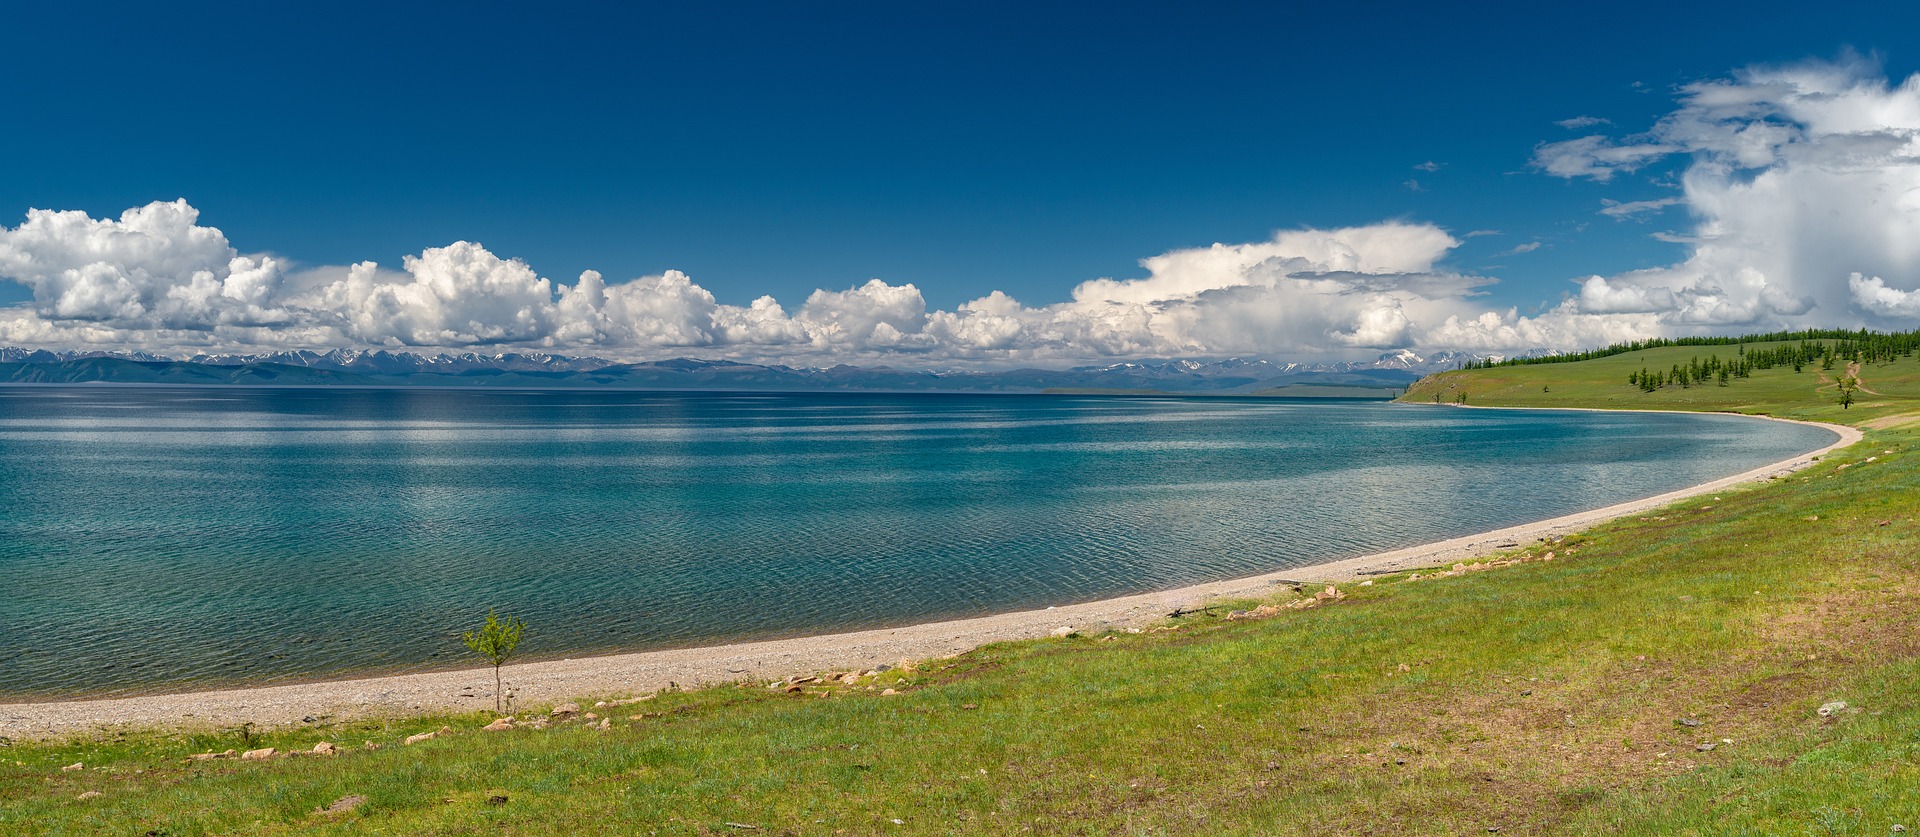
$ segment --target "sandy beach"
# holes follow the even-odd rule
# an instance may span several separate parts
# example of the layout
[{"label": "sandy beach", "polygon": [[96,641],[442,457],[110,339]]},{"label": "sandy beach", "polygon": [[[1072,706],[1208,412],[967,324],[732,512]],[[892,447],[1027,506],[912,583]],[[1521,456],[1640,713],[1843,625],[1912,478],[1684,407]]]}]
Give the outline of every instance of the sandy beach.
[{"label": "sandy beach", "polygon": [[[1078,604],[902,627],[700,648],[629,653],[508,665],[503,671],[517,702],[540,704],[570,699],[644,694],[676,684],[681,687],[746,680],[765,682],[791,675],[950,656],[991,642],[1044,637],[1063,626],[1087,632],[1152,623],[1176,609],[1202,607],[1210,600],[1267,595],[1280,584],[1344,582],[1366,574],[1448,565],[1496,550],[1573,533],[1597,523],[1642,512],[1680,500],[1782,475],[1803,468],[1827,453],[1859,441],[1863,434],[1852,428],[1819,423],[1840,437],[1825,448],[1712,482],[1604,508],[1397,550],[1237,579]],[[491,669],[473,669],[115,699],[0,704],[0,736],[31,739],[57,736],[114,726],[228,726],[244,721],[271,726],[299,725],[306,718],[333,720],[444,710],[473,711],[493,706]]]}]

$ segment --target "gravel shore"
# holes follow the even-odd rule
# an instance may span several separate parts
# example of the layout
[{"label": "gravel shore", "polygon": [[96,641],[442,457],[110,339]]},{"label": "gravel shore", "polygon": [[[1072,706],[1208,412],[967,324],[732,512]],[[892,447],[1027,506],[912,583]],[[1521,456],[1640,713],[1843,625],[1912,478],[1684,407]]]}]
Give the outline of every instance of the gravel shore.
[{"label": "gravel shore", "polygon": [[[684,687],[744,680],[766,682],[787,676],[949,656],[998,641],[1043,637],[1063,626],[1087,632],[1153,623],[1177,608],[1198,608],[1213,599],[1264,596],[1280,584],[1342,582],[1366,574],[1448,565],[1499,549],[1569,534],[1599,523],[1747,482],[1763,480],[1803,468],[1826,453],[1861,440],[1860,430],[1822,423],[1841,439],[1821,450],[1702,485],[1605,508],[1389,552],[1243,578],[1079,604],[904,627],[701,648],[631,653],[510,665],[503,671],[518,703],[542,704],[582,697],[637,695],[676,685]],[[111,726],[225,727],[244,721],[271,726],[299,725],[308,717],[336,720],[445,710],[473,711],[492,707],[493,671],[482,668],[300,684],[98,700],[0,704],[0,736],[25,739],[56,737]]]}]

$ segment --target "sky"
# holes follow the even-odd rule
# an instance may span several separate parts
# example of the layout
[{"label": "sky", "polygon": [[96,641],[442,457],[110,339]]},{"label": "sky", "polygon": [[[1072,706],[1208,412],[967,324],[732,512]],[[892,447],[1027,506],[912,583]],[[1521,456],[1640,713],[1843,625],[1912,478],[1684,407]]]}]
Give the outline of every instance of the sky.
[{"label": "sky", "polygon": [[1610,4],[1603,10],[1481,3],[1469,14],[1441,4],[467,4],[454,11],[424,5],[105,4],[14,9],[0,32],[0,67],[10,81],[0,128],[0,345],[186,353],[349,347],[922,366],[1061,366],[1142,357],[1365,358],[1396,349],[1490,353],[1577,349],[1638,337],[1814,326],[1920,327],[1920,60],[1920,6]]}]

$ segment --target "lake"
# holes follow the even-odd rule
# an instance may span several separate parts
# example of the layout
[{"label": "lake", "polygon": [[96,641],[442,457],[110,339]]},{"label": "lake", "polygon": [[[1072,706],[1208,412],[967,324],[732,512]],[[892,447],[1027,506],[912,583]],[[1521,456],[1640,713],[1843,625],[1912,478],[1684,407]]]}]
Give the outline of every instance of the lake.
[{"label": "lake", "polygon": [[1076,602],[1267,572],[1427,542],[1623,502],[1737,473],[1829,444],[1835,435],[1817,428],[1719,415],[1482,410],[1350,401],[1012,395],[667,393],[580,391],[99,387],[0,387],[0,694],[20,699],[105,695],[473,664],[457,637],[495,606],[529,623],[525,654],[553,656],[684,646],[912,623]]}]

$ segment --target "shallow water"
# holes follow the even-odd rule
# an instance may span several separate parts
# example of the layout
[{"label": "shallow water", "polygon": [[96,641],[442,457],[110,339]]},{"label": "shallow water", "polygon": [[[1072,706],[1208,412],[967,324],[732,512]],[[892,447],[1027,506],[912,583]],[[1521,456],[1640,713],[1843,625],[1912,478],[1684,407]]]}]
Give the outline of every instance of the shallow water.
[{"label": "shallow water", "polygon": [[405,670],[470,663],[456,636],[494,607],[524,616],[530,627],[523,653],[542,655],[682,646],[981,615],[1224,579],[1390,549],[1613,504],[1740,472],[1830,443],[1827,430],[1724,416],[1463,410],[1366,402],[985,395],[760,394],[301,389],[0,387],[0,695],[54,697],[283,680],[346,672]]}]

